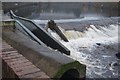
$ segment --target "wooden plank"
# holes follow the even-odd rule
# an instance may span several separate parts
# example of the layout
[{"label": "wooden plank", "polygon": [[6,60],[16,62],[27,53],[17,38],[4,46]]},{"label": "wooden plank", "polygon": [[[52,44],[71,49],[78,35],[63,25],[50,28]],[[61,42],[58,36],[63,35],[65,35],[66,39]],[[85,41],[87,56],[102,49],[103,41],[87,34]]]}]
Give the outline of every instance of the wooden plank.
[{"label": "wooden plank", "polygon": [[2,54],[2,57],[7,57],[16,55],[20,55],[17,53],[13,53],[11,54]]},{"label": "wooden plank", "polygon": [[19,71],[21,71],[21,69],[24,70],[28,68],[28,69],[33,67],[36,68],[36,66],[29,64],[28,65],[20,67],[15,67],[14,70]]},{"label": "wooden plank", "polygon": [[8,49],[3,49],[2,52],[12,51],[16,51],[15,50],[14,48],[6,48]]},{"label": "wooden plank", "polygon": [[17,58],[22,57],[22,55],[15,55],[15,56],[3,57],[4,60],[7,60]]},{"label": "wooden plank", "polygon": [[[42,76],[44,75],[42,74],[46,75],[44,74],[46,73],[40,72],[34,72],[36,73],[25,75],[24,74],[24,78],[36,78],[40,77],[38,78],[43,78]],[[45,78],[50,78],[47,76],[45,76],[44,77]],[[23,77],[22,75],[21,78]]]},{"label": "wooden plank", "polygon": [[2,54],[10,54],[18,52],[16,51],[11,51],[7,52],[2,52]]},{"label": "wooden plank", "polygon": [[16,64],[12,65],[14,64],[7,63],[13,68],[17,68],[22,67],[26,66],[25,67],[29,65],[33,65],[32,64],[31,62],[25,62],[27,63]]},{"label": "wooden plank", "polygon": [[12,59],[8,60],[5,60],[5,62],[12,62],[19,61],[25,59],[25,57],[21,57],[19,58]]},{"label": "wooden plank", "polygon": [[27,69],[23,71],[17,72],[17,75],[22,76],[23,75],[32,74],[36,72],[40,72],[40,69],[36,68],[31,68],[33,69]]},{"label": "wooden plank", "polygon": [[25,60],[20,60],[13,62],[6,62],[9,64],[14,66],[15,65],[21,65],[21,64],[29,62],[28,60],[24,59]]},{"label": "wooden plank", "polygon": [[22,71],[26,69],[36,68],[36,66],[32,65],[27,65],[29,66],[25,67],[14,68],[17,72]]}]

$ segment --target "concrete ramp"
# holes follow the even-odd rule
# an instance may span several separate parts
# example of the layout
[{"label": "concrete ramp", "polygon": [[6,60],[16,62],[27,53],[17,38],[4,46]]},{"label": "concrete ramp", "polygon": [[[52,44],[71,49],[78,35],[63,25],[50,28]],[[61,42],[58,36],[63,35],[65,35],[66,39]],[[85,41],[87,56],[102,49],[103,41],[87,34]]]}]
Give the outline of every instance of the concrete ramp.
[{"label": "concrete ramp", "polygon": [[70,55],[70,50],[69,50],[63,45],[53,37],[41,27],[32,21],[31,20],[16,16],[12,11],[10,11],[11,17],[12,18],[16,20],[17,20],[22,24],[29,30],[40,40],[45,44],[50,47],[54,49],[58,49],[57,50],[68,55]]}]

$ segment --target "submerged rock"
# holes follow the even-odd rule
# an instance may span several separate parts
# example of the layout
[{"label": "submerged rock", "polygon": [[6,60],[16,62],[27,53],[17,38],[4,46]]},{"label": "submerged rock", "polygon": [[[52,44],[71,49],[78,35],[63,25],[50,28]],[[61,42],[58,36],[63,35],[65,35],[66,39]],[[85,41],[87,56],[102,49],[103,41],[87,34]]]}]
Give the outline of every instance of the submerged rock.
[{"label": "submerged rock", "polygon": [[113,62],[109,64],[110,66],[110,70],[117,70],[119,65],[118,62]]},{"label": "submerged rock", "polygon": [[113,66],[118,66],[118,63],[116,62],[114,62],[110,65]]},{"label": "submerged rock", "polygon": [[120,59],[120,52],[116,53],[118,54],[115,54],[118,59]]},{"label": "submerged rock", "polygon": [[102,44],[100,43],[95,43],[99,46]]}]

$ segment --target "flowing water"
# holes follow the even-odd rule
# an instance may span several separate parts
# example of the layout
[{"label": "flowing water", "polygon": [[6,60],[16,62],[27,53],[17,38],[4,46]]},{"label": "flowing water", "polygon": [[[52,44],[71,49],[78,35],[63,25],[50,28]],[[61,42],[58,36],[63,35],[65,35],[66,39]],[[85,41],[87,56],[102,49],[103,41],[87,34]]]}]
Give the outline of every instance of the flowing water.
[{"label": "flowing water", "polygon": [[59,27],[61,30],[69,40],[69,42],[65,42],[54,32],[52,32],[49,28],[49,33],[58,40],[64,45],[71,51],[71,53],[70,57],[74,59],[87,66],[86,77],[89,78],[117,78],[118,76],[118,67],[119,65],[118,60],[115,55],[117,52],[118,54],[118,25],[116,24],[114,25],[110,25],[106,27],[107,26],[99,26],[99,30],[95,25],[91,25],[83,32],[71,30],[66,31],[60,27]]},{"label": "flowing water", "polygon": [[[118,73],[118,67],[120,64],[118,63],[119,61],[115,55],[117,52],[118,54],[118,25],[116,24],[112,24],[108,26],[97,26],[93,24],[93,25],[86,26],[86,29],[83,31],[82,32],[73,30],[63,30],[65,29],[61,28],[62,26],[59,27],[61,30],[65,35],[69,41],[70,42],[64,42],[56,33],[51,31],[50,29],[48,30],[50,34],[58,40],[64,45],[71,51],[71,53],[70,57],[74,59],[87,66],[86,75],[87,78],[116,78],[119,76]],[[38,24],[39,22],[42,24],[39,24],[45,26],[48,20],[52,19],[59,23],[59,20],[61,23],[70,22],[71,25],[72,23],[72,27],[76,27],[73,25],[77,23],[76,22],[84,21],[86,24],[87,22],[83,20],[96,20],[100,18],[111,17],[115,17],[119,15],[118,13],[119,9],[118,6],[119,4],[117,2],[113,3],[107,2],[103,3],[101,2],[92,3],[88,2],[74,3],[69,2],[65,3],[59,3],[55,2],[51,3],[28,3],[24,2],[22,3],[16,2],[12,3],[8,2],[9,3],[3,3],[4,14],[5,13],[12,9],[16,15],[24,17],[35,20],[38,20]],[[102,24],[103,22],[99,23]]]}]

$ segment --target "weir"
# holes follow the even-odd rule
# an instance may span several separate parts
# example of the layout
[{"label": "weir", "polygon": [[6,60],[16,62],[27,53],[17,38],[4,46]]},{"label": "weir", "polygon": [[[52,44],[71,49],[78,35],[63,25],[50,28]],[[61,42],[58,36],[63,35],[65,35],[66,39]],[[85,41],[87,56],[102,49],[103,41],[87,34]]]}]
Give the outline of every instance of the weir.
[{"label": "weir", "polygon": [[[111,3],[107,2],[107,3],[102,2],[90,3],[92,2],[69,3],[63,2],[59,3],[55,2],[28,2],[11,2],[13,3],[6,2],[2,2],[2,10],[4,19],[9,19],[9,10],[13,10],[15,14],[11,12],[11,16],[12,20],[2,21],[2,26],[0,30],[2,30],[2,42],[2,47],[0,56],[2,59],[2,70],[3,80],[9,79],[18,80],[46,80],[77,80],[96,79],[100,78],[101,79],[117,79],[119,80],[120,74],[119,68],[120,66],[119,60],[119,56],[120,50],[118,46],[119,42],[118,41],[119,33],[118,29],[120,23],[118,22],[120,18],[118,12],[119,6],[118,8],[119,2]],[[57,25],[58,26],[52,30],[49,26],[48,32],[44,29],[47,23],[50,19],[54,20]],[[30,18],[28,19],[22,17],[24,17]]]},{"label": "weir", "polygon": [[[49,79],[60,80],[65,80],[63,79],[67,80],[68,79],[68,75],[69,77],[70,75],[73,80],[80,79],[85,79],[86,70],[86,66],[79,63],[79,62],[72,59],[66,56],[67,55],[60,54],[60,52],[52,50],[46,46],[38,44],[38,42],[34,41],[33,37],[31,38],[26,34],[20,31],[23,31],[17,28],[18,27],[14,28],[15,24],[15,22],[11,21],[10,20],[7,24],[7,21],[3,21],[4,24],[2,28],[3,28],[3,39],[10,45],[15,49],[27,59],[31,62],[38,68],[44,72],[51,78]],[[9,24],[11,24],[14,26],[9,26]],[[9,73],[5,74],[7,75],[11,74]],[[11,69],[14,71],[14,68]],[[28,32],[30,31],[25,31]],[[8,66],[10,67],[9,64]],[[14,78],[13,76],[12,78]]]},{"label": "weir", "polygon": [[[97,18],[99,19],[87,20],[88,19],[84,20],[86,19],[74,20],[76,21],[72,20],[67,20],[67,22],[64,22],[64,20],[62,21],[63,20],[59,21],[55,20],[57,24],[66,30],[75,30],[83,32],[85,29],[86,31],[86,26],[93,25],[97,26],[97,28],[100,28],[98,26],[109,26],[111,24],[118,24],[118,23],[120,19],[120,17],[107,17],[103,18],[99,18],[101,19]],[[43,24],[45,23],[40,23],[42,22],[34,21],[37,22],[39,24]],[[61,22],[63,23],[60,23]]]},{"label": "weir", "polygon": [[[27,20],[26,19],[19,17],[15,17],[15,23],[13,20],[12,23],[16,25],[11,25],[14,27],[3,27],[3,39],[6,41],[16,49],[36,66],[46,73],[47,73],[48,77],[49,75],[51,79],[66,80],[73,79],[71,80],[76,80],[82,78],[83,80],[86,74],[86,69],[85,65],[80,64],[79,62],[72,59],[63,54],[60,54],[60,52],[52,50],[48,47],[46,46],[45,42],[42,41],[44,40],[40,40],[37,34],[32,30],[36,30],[36,27],[32,27],[30,26],[34,24],[29,23],[30,20],[26,21],[22,21],[25,20]],[[96,32],[97,29],[102,26],[113,24],[118,24],[117,19],[120,19],[118,18],[105,18],[107,19],[98,20],[94,21],[94,20],[86,22],[81,21],[80,23],[84,31],[86,29],[84,29],[86,25],[86,24],[90,26],[87,27],[90,28]],[[29,29],[25,27],[29,24]],[[73,55],[77,55],[76,53],[72,53]],[[75,59],[77,58],[75,57],[71,57]],[[84,47],[83,45],[83,48],[86,48],[86,46]],[[80,33],[76,32],[79,34],[82,34]],[[71,28],[74,29],[74,27]],[[80,26],[79,30],[81,28]],[[76,31],[78,30],[76,29],[75,29]],[[85,61],[81,62],[84,63],[84,62]],[[7,23],[6,21],[5,24]],[[102,23],[104,24],[99,24]],[[90,25],[93,24],[95,25]],[[19,27],[22,26],[24,27]],[[81,41],[80,44],[81,46]],[[77,44],[79,45],[78,42]],[[101,45],[100,42],[99,44]],[[84,44],[83,42],[82,44]],[[96,51],[95,53],[97,53]],[[74,48],[74,45],[73,46]],[[93,59],[94,61],[94,58]]]},{"label": "weir", "polygon": [[[111,17],[97,18],[98,19],[94,18],[91,19],[91,17],[86,18],[88,19],[84,18],[78,19],[67,19],[63,20],[65,19],[58,20],[54,20],[58,26],[59,26],[66,30],[73,30],[83,32],[87,29],[85,28],[88,27],[89,29],[89,25],[95,25],[97,29],[98,28],[100,27],[98,26],[106,26],[106,27],[112,24],[118,24],[120,19],[120,17]],[[47,20],[32,20],[34,21],[38,24],[41,25],[45,25],[47,22]]]}]

